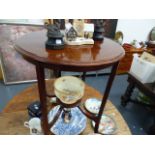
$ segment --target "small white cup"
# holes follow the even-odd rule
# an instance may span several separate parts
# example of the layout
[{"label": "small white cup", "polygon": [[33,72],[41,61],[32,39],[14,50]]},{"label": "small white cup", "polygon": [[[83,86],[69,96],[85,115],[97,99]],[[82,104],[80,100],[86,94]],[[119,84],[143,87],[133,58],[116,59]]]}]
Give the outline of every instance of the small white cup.
[{"label": "small white cup", "polygon": [[41,124],[41,120],[39,118],[35,117],[31,119],[27,122],[28,121],[24,122],[24,126],[30,129],[30,134],[33,135],[39,135],[43,134],[42,131]]}]

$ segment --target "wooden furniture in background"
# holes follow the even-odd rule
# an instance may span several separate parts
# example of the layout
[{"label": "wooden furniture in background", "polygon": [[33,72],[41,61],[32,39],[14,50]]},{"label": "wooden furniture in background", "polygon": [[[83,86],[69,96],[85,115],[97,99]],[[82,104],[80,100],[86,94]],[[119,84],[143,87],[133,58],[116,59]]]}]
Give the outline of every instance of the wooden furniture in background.
[{"label": "wooden furniture in background", "polygon": [[64,49],[60,50],[49,50],[45,48],[45,43],[47,39],[46,32],[45,30],[42,31],[34,32],[27,34],[16,41],[15,47],[18,52],[27,60],[35,65],[37,74],[39,92],[41,105],[42,115],[42,126],[45,134],[51,134],[50,127],[48,123],[47,112],[47,108],[46,101],[47,103],[47,98],[52,96],[54,94],[48,94],[46,90],[45,83],[45,78],[44,69],[47,68],[56,70],[61,71],[67,71],[82,72],[95,71],[101,69],[103,69],[107,67],[112,66],[111,72],[108,81],[104,94],[102,101],[101,107],[97,116],[93,116],[89,113],[84,112],[88,118],[94,119],[95,123],[95,127],[94,132],[97,133],[101,117],[104,110],[105,105],[108,98],[109,94],[116,72],[118,64],[120,59],[122,59],[125,53],[124,49],[118,44],[110,39],[104,38],[104,42],[95,42],[94,45],[71,46],[66,45]]},{"label": "wooden furniture in background", "polygon": [[[141,105],[148,106],[146,107],[151,107],[155,109],[155,83],[146,83],[144,84],[142,83],[132,75],[129,72],[128,74],[128,82],[129,84],[127,88],[125,93],[124,94],[121,99],[121,104],[124,106],[126,106],[128,102],[132,102],[137,103]],[[135,88],[139,88],[138,89],[152,100],[152,105],[151,103],[149,104],[145,104],[136,100],[134,100],[131,98],[133,91]]]},{"label": "wooden furniture in background", "polygon": [[[147,107],[148,111],[149,109],[151,113],[155,114],[155,83],[146,83],[144,84],[142,83],[132,75],[129,72],[128,74],[128,79],[127,79],[129,84],[128,85],[124,94],[122,95],[121,100],[121,105],[125,107],[130,102],[134,102],[132,103],[138,104],[142,106]],[[135,88],[138,88],[140,92],[141,92],[147,96],[150,100],[149,104],[142,102],[132,98],[132,94]],[[152,134],[155,135],[155,120],[154,118],[154,122],[150,128],[148,132],[148,134]]]},{"label": "wooden furniture in background", "polygon": [[[30,87],[27,88],[12,98],[0,115],[0,134],[3,135],[3,134],[8,135],[20,134],[21,135],[30,134],[28,128],[24,127],[24,122],[29,120],[28,115],[27,107],[31,102],[39,100],[38,88],[37,84],[35,84]],[[113,134],[122,135],[130,135],[131,133],[129,128],[127,124],[119,112],[113,104],[108,100],[105,107],[104,114],[107,114],[111,116],[115,120],[117,125],[117,129],[115,133]],[[102,99],[102,95],[96,90],[90,86],[86,85],[85,90],[85,94],[82,100],[83,104],[88,98],[95,97],[99,99]],[[91,124],[91,120],[87,120],[87,126],[83,133],[84,135],[93,133],[93,128]],[[53,84],[54,80],[47,80],[46,83],[47,92],[53,92],[54,88],[53,89]],[[53,104],[49,102],[49,99],[47,104],[52,106]]]},{"label": "wooden furniture in background", "polygon": [[136,53],[140,55],[145,51],[150,52],[148,53],[152,53],[152,49],[150,48],[142,49],[144,48],[138,48],[140,49],[132,47],[131,48],[127,48],[124,46],[125,51],[125,55],[123,59],[121,60],[118,66],[117,73],[117,74],[128,73],[128,72],[130,69],[132,62],[133,58],[133,54],[137,54]]},{"label": "wooden furniture in background", "polygon": [[143,50],[141,49],[127,49],[129,50],[125,49],[125,56],[120,62],[118,66],[117,74],[126,73],[130,70],[131,65],[133,57],[133,54],[138,53],[138,54],[142,54]]}]

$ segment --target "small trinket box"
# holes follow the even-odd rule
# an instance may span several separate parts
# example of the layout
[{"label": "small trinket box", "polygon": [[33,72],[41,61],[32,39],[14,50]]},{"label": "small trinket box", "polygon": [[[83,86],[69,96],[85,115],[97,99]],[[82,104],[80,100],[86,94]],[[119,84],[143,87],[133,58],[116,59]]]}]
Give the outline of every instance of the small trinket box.
[{"label": "small trinket box", "polygon": [[32,118],[33,117],[41,117],[41,106],[39,101],[36,101],[32,103],[27,107],[29,116]]}]

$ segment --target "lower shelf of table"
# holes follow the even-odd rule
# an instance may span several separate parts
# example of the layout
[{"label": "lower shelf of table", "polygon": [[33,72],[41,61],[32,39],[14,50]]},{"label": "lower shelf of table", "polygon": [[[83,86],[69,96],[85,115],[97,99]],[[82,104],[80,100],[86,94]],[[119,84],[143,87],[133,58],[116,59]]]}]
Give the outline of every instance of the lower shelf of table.
[{"label": "lower shelf of table", "polygon": [[[28,129],[24,127],[23,123],[28,120],[27,106],[31,103],[37,100],[39,100],[38,89],[37,83],[27,88],[18,94],[10,100],[10,101],[4,109],[2,113],[0,115],[0,134],[29,134],[29,130]],[[130,130],[127,124],[120,113],[119,112],[113,104],[109,101],[106,104],[105,108],[104,113],[113,116],[117,124],[118,129],[116,134],[124,135],[125,134],[131,134]],[[103,97],[102,96],[98,91],[91,87],[87,85],[86,85],[84,98],[83,96],[82,101],[83,104],[86,100],[86,99],[94,97],[101,99]],[[91,124],[89,118],[87,122],[88,123],[87,127],[82,134],[86,134],[93,133],[93,128]],[[47,86],[48,93],[53,91],[53,84],[54,80],[48,80],[47,82],[46,80]]]},{"label": "lower shelf of table", "polygon": [[[25,127],[24,126],[24,122],[29,120],[28,116],[27,111],[17,111],[19,112],[5,113],[0,114],[0,135],[29,135],[29,129]],[[117,128],[116,134],[121,135],[130,135],[131,133],[129,129],[124,120],[119,116],[116,117],[117,113],[117,111],[113,110],[109,110],[104,112],[107,114],[113,116],[117,124],[118,130]],[[85,129],[81,134],[86,135],[93,134],[94,132],[94,128],[93,130],[92,124],[90,119],[87,119],[87,124]]]}]

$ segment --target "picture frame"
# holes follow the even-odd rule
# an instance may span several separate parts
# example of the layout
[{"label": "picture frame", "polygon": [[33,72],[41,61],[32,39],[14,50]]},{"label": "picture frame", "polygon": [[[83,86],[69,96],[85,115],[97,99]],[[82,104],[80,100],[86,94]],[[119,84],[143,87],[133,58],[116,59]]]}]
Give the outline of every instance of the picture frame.
[{"label": "picture frame", "polygon": [[[4,83],[7,84],[17,84],[22,83],[33,82],[37,80],[35,66],[27,61],[14,49],[14,45],[15,41],[24,35],[28,33],[44,29],[44,25],[23,24],[9,23],[7,24],[1,23],[0,24],[0,61],[3,78]],[[48,78],[52,75],[51,74],[50,70],[46,70],[48,71],[45,71],[46,78]]]},{"label": "picture frame", "polygon": [[15,24],[16,25],[17,24],[21,25],[19,24],[24,25],[44,25],[44,19],[0,19],[0,24],[12,24],[10,25]]},{"label": "picture frame", "polygon": [[104,36],[109,38],[114,39],[116,31],[116,30],[118,19],[104,19],[105,25],[104,23],[104,27],[105,33],[104,31]]}]

